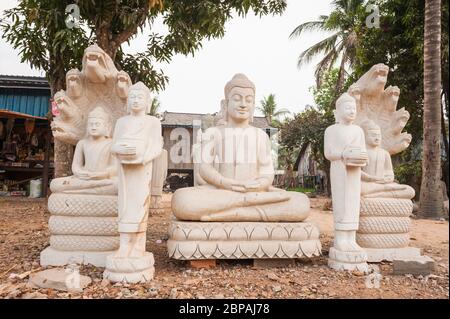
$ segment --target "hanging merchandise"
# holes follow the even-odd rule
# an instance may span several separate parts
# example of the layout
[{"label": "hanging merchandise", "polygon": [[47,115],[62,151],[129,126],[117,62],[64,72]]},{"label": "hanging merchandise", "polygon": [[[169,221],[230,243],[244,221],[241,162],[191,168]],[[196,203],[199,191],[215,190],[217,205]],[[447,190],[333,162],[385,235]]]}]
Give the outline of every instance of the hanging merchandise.
[{"label": "hanging merchandise", "polygon": [[39,141],[38,142],[38,137],[36,133],[34,133],[31,138],[31,142],[30,142],[32,146],[37,147],[38,147]]},{"label": "hanging merchandise", "polygon": [[6,126],[6,141],[9,142],[10,142],[12,131],[14,126],[15,118],[8,118]]},{"label": "hanging merchandise", "polygon": [[32,134],[35,127],[35,120],[33,119],[26,119],[24,125],[25,123],[25,131],[27,135],[26,143],[27,141],[27,144],[30,140]]},{"label": "hanging merchandise", "polygon": [[5,136],[5,133],[4,126],[2,121],[0,121],[0,140],[4,140]]}]

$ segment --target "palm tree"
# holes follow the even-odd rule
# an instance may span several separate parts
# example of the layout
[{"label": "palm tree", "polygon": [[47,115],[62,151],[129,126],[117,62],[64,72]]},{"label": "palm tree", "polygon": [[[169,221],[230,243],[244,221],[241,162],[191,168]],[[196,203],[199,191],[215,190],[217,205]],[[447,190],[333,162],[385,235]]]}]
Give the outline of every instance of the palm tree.
[{"label": "palm tree", "polygon": [[310,63],[313,58],[321,54],[325,55],[317,65],[315,71],[317,86],[320,86],[322,76],[326,71],[330,71],[340,58],[340,66],[336,88],[339,93],[344,83],[346,73],[345,68],[347,63],[351,68],[355,60],[357,46],[358,46],[357,30],[360,23],[358,16],[358,12],[364,7],[364,0],[333,0],[334,9],[329,16],[323,15],[318,18],[318,20],[303,23],[296,27],[290,35],[290,39],[300,37],[303,32],[308,31],[319,31],[332,32],[331,35],[315,44],[301,53],[298,58],[298,66],[299,68],[304,64]]},{"label": "palm tree", "polygon": [[278,127],[280,126],[280,121],[279,123],[278,117],[282,115],[290,114],[289,110],[288,110],[284,108],[279,110],[277,110],[277,105],[275,101],[275,95],[273,94],[269,94],[268,96],[263,98],[264,99],[260,101],[261,105],[261,106],[257,108],[257,109],[261,111],[264,116],[265,116],[268,122],[271,126]]},{"label": "palm tree", "polygon": [[160,102],[158,97],[156,95],[152,100],[150,107],[147,114],[150,115],[154,116],[158,116],[158,112],[159,112],[161,106],[161,102]]},{"label": "palm tree", "polygon": [[422,179],[420,195],[420,214],[425,217],[439,217],[443,211],[443,202],[441,184],[441,158],[440,143],[441,121],[441,0],[425,0],[424,50],[424,95],[423,128],[423,147],[422,170]]}]

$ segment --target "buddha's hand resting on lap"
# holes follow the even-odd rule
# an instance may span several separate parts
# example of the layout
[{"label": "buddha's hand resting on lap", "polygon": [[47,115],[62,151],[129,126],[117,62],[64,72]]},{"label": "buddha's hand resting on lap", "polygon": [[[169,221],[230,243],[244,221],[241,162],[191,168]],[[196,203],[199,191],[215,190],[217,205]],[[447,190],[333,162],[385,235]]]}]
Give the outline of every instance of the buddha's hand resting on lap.
[{"label": "buddha's hand resting on lap", "polygon": [[372,176],[369,177],[369,182],[374,182],[380,184],[387,184],[395,182],[393,177],[389,175],[385,175],[384,177]]},{"label": "buddha's hand resting on lap", "polygon": [[383,178],[383,183],[393,183],[394,181],[394,177],[390,175],[385,175]]},{"label": "buddha's hand resting on lap", "polygon": [[247,181],[238,183],[232,185],[232,189],[233,191],[242,192],[254,192],[259,191],[261,187],[261,183],[256,181]]},{"label": "buddha's hand resting on lap", "polygon": [[368,175],[367,180],[369,182],[380,183],[384,183],[384,179],[385,178],[376,176]]},{"label": "buddha's hand resting on lap", "polygon": [[107,179],[109,176],[110,175],[106,172],[94,172],[96,173],[91,173],[90,175],[91,179],[97,179],[95,180],[103,179]]},{"label": "buddha's hand resting on lap", "polygon": [[105,179],[109,177],[109,174],[106,172],[94,172],[82,171],[77,174],[77,178],[78,177],[81,179],[88,180],[95,179],[93,180]]},{"label": "buddha's hand resting on lap", "polygon": [[81,171],[77,173],[76,176],[81,179],[87,180],[90,179],[90,173],[87,171]]}]

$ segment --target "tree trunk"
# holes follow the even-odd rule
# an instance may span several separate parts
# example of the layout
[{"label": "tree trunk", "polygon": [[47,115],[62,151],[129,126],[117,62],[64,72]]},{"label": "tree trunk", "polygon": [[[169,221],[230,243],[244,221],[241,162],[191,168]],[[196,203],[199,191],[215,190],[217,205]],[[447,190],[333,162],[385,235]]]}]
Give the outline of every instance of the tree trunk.
[{"label": "tree trunk", "polygon": [[331,184],[330,169],[330,165],[331,164],[327,163],[326,168],[326,189],[327,195],[331,197],[332,193],[331,188]]},{"label": "tree trunk", "polygon": [[72,175],[71,167],[74,149],[72,145],[65,143],[55,139],[54,142],[54,160],[55,178],[60,177],[68,176]]},{"label": "tree trunk", "polygon": [[105,51],[105,53],[109,55],[113,61],[115,61],[116,55],[119,47],[120,46],[115,43],[116,42],[111,40],[111,35],[109,29],[101,29],[96,32],[98,46]]},{"label": "tree trunk", "polygon": [[345,79],[345,65],[346,57],[345,52],[342,57],[337,80],[336,89],[335,100],[336,98],[336,101],[339,96],[344,85]]},{"label": "tree trunk", "polygon": [[[58,140],[54,139],[54,178],[72,175],[71,166],[73,154],[73,146],[65,143]],[[55,94],[55,93],[64,88],[65,84],[65,73],[63,67],[59,65],[59,69],[53,73],[53,75],[49,76],[49,80],[51,91],[52,98]],[[52,119],[52,116],[49,117]]]},{"label": "tree trunk", "polygon": [[163,0],[152,0],[144,2],[139,8],[135,10],[135,14],[137,14],[137,21],[118,33],[114,33],[111,24],[113,23],[111,15],[102,20],[98,20],[95,30],[98,46],[104,50],[111,58],[115,62],[116,57],[119,47],[137,33],[139,28],[144,24],[148,16],[150,8],[157,7],[162,11],[163,5]]},{"label": "tree trunk", "polygon": [[441,153],[440,149],[441,127],[441,60],[440,54],[441,44],[441,0],[425,0],[425,7],[424,50],[424,103],[423,126],[423,146],[422,169],[422,178],[419,213],[422,217],[435,218],[440,217],[443,212],[443,203],[442,192],[440,184],[441,174]]},{"label": "tree trunk", "polygon": [[328,161],[323,155],[322,161],[323,165],[321,165],[322,170],[324,171],[326,176],[325,175],[326,180],[325,181],[326,185],[325,186],[324,191],[326,195],[331,197],[331,188],[330,169],[330,165],[331,167],[330,161]]}]

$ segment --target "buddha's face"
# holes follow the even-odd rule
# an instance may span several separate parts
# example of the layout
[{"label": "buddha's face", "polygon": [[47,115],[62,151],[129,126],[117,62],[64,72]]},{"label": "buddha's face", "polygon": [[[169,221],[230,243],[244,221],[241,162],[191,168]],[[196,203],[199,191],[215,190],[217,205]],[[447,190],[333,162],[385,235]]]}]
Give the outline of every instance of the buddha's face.
[{"label": "buddha's face", "polygon": [[348,123],[350,123],[354,121],[356,117],[356,102],[354,101],[346,101],[339,105],[339,106],[337,110],[338,116],[341,122],[342,121]]},{"label": "buddha's face", "polygon": [[366,143],[371,146],[380,146],[381,144],[381,138],[382,138],[381,134],[381,130],[378,128],[370,128],[366,133]]},{"label": "buddha's face", "polygon": [[130,90],[128,94],[128,110],[131,112],[138,113],[146,110],[146,107],[148,103],[147,95],[145,91],[141,90],[139,90],[133,89],[135,90]]},{"label": "buddha's face", "polygon": [[227,109],[228,116],[232,119],[237,122],[241,122],[250,119],[253,113],[254,109],[254,93],[253,89],[249,88],[233,87],[230,92],[227,98],[228,102]]},{"label": "buddha's face", "polygon": [[107,136],[107,129],[105,121],[101,118],[91,117],[89,118],[88,119],[88,123],[87,127],[89,135],[95,138],[103,136]]}]

